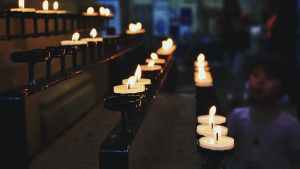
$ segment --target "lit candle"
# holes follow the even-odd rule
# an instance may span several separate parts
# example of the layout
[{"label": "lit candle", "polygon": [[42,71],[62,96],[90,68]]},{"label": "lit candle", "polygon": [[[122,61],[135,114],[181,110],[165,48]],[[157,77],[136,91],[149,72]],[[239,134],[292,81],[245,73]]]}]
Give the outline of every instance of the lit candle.
[{"label": "lit candle", "polygon": [[54,10],[58,10],[59,8],[59,2],[57,1],[56,0],[53,4],[53,8]]},{"label": "lit candle", "polygon": [[130,23],[128,27],[128,31],[127,29],[126,34],[132,35],[145,33],[145,30],[143,28],[141,23],[139,22],[135,24],[134,23]]},{"label": "lit candle", "polygon": [[13,8],[9,10],[12,12],[34,12],[37,11],[33,8],[25,8],[25,0],[18,0],[18,8]]},{"label": "lit candle", "polygon": [[151,71],[149,72],[154,71],[161,71],[162,67],[159,65],[155,65],[155,61],[154,61],[151,59],[148,63],[147,65],[142,65],[141,67],[143,72],[144,71]]},{"label": "lit candle", "polygon": [[209,110],[209,114],[208,115],[204,115],[198,116],[198,123],[212,126],[212,125],[216,124],[217,125],[222,124],[226,122],[226,118],[225,117],[220,115],[216,115],[216,106],[212,106]]},{"label": "lit candle", "polygon": [[87,45],[87,42],[85,41],[80,40],[80,34],[79,32],[75,32],[72,36],[72,40],[67,40],[61,41],[61,45],[63,46],[67,46],[80,45]]},{"label": "lit candle", "polygon": [[19,8],[25,8],[25,0],[19,0],[18,3]]},{"label": "lit candle", "polygon": [[222,136],[222,129],[219,127],[215,127],[213,132],[213,136],[209,136],[200,138],[199,141],[200,147],[206,149],[216,151],[223,151],[230,150],[234,148],[234,139],[230,137],[224,136]]},{"label": "lit candle", "polygon": [[44,0],[42,4],[42,9],[46,11],[50,10],[49,9],[49,4],[48,0]]},{"label": "lit candle", "polygon": [[121,94],[133,94],[140,93],[145,91],[145,86],[141,84],[138,84],[136,81],[136,77],[134,76],[132,76],[128,78],[127,84],[120,85],[116,86],[114,86],[114,93]]},{"label": "lit candle", "polygon": [[97,13],[96,13],[94,8],[92,7],[88,7],[85,13],[83,13],[83,15],[88,16],[96,16],[99,14]]},{"label": "lit candle", "polygon": [[219,127],[223,136],[226,136],[228,133],[228,128],[223,126],[217,125],[216,124],[213,128],[209,125],[197,125],[196,131],[199,135],[204,136],[213,136],[213,134],[214,128]]},{"label": "lit candle", "polygon": [[149,63],[152,59],[155,63],[156,64],[165,64],[166,60],[165,62],[165,59],[160,59],[156,53],[151,53],[150,58],[151,59],[146,59],[146,63]]},{"label": "lit candle", "polygon": [[173,40],[171,38],[167,38],[169,39],[162,41],[162,45],[160,49],[158,49],[157,53],[160,55],[167,56],[165,55],[169,56],[167,55],[172,55],[173,53],[176,49],[176,45],[175,45]]},{"label": "lit candle", "polygon": [[[140,65],[137,66],[137,67],[134,75],[136,79],[136,83],[138,84],[145,85],[150,85],[151,83],[151,79],[146,79],[142,78],[142,69]],[[121,82],[124,84],[128,84],[128,79],[125,79]]]},{"label": "lit candle", "polygon": [[95,42],[96,43],[104,41],[103,40],[103,38],[99,37],[97,37],[98,35],[97,29],[95,28],[93,28],[90,32],[90,38],[83,38],[82,41],[91,42]]}]

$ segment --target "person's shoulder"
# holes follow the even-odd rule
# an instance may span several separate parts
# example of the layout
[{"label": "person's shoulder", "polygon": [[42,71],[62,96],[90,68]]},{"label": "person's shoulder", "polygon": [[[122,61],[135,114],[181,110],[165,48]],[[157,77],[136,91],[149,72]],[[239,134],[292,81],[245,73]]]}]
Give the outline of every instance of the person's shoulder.
[{"label": "person's shoulder", "polygon": [[286,111],[282,112],[281,113],[278,119],[283,125],[286,125],[286,127],[293,126],[300,126],[299,120],[291,113],[289,112],[284,112]]},{"label": "person's shoulder", "polygon": [[229,118],[232,119],[237,119],[241,120],[245,119],[249,119],[250,115],[250,107],[246,106],[247,107],[240,107],[233,109],[231,113],[229,114]]}]

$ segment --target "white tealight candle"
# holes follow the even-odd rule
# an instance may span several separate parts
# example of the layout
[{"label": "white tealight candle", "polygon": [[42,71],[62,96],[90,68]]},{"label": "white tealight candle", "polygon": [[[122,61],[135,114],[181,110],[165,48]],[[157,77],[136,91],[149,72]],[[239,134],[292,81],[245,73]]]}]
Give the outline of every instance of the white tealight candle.
[{"label": "white tealight candle", "polygon": [[13,8],[9,10],[12,12],[34,12],[37,11],[33,8],[25,8],[25,0],[18,0],[18,8]]},{"label": "white tealight candle", "polygon": [[97,37],[98,35],[97,29],[93,28],[90,32],[90,37],[92,38],[85,38],[81,39],[82,41],[91,42],[95,42],[96,43],[101,42],[104,40],[100,37]]},{"label": "white tealight candle", "polygon": [[222,136],[222,132],[220,128],[219,127],[215,127],[213,132],[213,136],[209,136],[200,138],[199,141],[200,147],[204,148],[205,149],[216,151],[223,151],[230,150],[234,148],[234,139],[230,137],[224,136]]},{"label": "white tealight candle", "polygon": [[147,65],[142,65],[141,67],[143,72],[144,71],[159,71],[163,68],[159,65],[155,65],[155,63],[152,59],[151,61],[149,61]]},{"label": "white tealight candle", "polygon": [[61,14],[68,13],[64,10],[59,10],[59,2],[58,1],[54,1],[53,4],[53,9],[54,13],[59,14]]},{"label": "white tealight candle", "polygon": [[216,115],[216,106],[212,106],[209,110],[209,114],[208,115],[204,115],[198,116],[198,123],[208,125],[215,125],[215,124],[217,125],[222,124],[226,122],[226,118],[224,116]]},{"label": "white tealight candle", "polygon": [[166,60],[165,62],[165,59],[160,59],[156,53],[151,53],[150,57],[152,58],[150,59],[146,59],[146,63],[148,63],[152,60],[157,64],[165,64]]},{"label": "white tealight candle", "polygon": [[[142,69],[140,65],[138,65],[134,75],[136,79],[136,83],[138,84],[145,85],[150,85],[151,83],[151,79],[146,79],[142,78]],[[125,79],[121,82],[124,84],[128,84],[128,79]]]},{"label": "white tealight candle", "polygon": [[77,32],[75,32],[72,36],[72,40],[67,40],[61,41],[61,45],[63,46],[67,46],[80,45],[87,45],[87,42],[85,41],[81,41],[80,38],[80,34]]},{"label": "white tealight candle", "polygon": [[132,76],[128,79],[128,83],[123,85],[114,86],[114,93],[121,94],[131,94],[140,93],[145,91],[145,86],[140,84],[136,83],[136,77]]},{"label": "white tealight candle", "polygon": [[165,55],[169,56],[167,55],[172,55],[175,50],[176,50],[176,46],[171,38],[167,38],[169,39],[162,41],[162,45],[160,49],[158,49],[157,53],[160,55],[167,56]]},{"label": "white tealight candle", "polygon": [[[213,132],[214,130],[213,129],[212,126],[209,125],[197,125],[197,126],[196,130],[197,134],[204,136],[213,136],[214,133]],[[224,136],[226,136],[228,133],[228,128],[223,126],[218,125],[214,125],[216,126],[213,126],[214,128],[217,127],[219,127],[221,131],[221,135]]]}]

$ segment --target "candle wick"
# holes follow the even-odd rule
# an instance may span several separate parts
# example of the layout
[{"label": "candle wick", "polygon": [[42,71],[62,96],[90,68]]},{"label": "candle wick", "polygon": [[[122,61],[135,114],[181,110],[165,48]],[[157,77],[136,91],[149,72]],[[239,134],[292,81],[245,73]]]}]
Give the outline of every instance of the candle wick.
[{"label": "candle wick", "polygon": [[217,143],[219,139],[219,134],[217,132],[216,134],[216,139]]}]

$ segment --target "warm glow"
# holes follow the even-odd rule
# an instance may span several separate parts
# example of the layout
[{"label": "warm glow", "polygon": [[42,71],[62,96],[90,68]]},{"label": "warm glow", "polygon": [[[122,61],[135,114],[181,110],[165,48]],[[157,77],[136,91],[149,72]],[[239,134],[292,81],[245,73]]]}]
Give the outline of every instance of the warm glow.
[{"label": "warm glow", "polygon": [[212,126],[213,127],[215,119],[216,110],[216,106],[212,106],[209,111],[209,116],[208,121],[210,122],[208,122],[210,126]]},{"label": "warm glow", "polygon": [[200,63],[204,63],[205,61],[205,55],[202,53],[200,53],[197,58],[197,62]]},{"label": "warm glow", "polygon": [[206,78],[206,72],[204,68],[199,68],[198,77],[200,80],[205,80]]},{"label": "warm glow", "polygon": [[95,11],[93,7],[89,7],[88,9],[87,7],[87,14],[89,15],[93,15]]},{"label": "warm glow", "polygon": [[101,7],[99,8],[99,12],[102,16],[105,12],[105,8],[104,7]]},{"label": "warm glow", "polygon": [[141,30],[142,29],[142,25],[139,21],[137,24],[136,22],[136,26],[137,30]]},{"label": "warm glow", "polygon": [[72,37],[72,41],[79,41],[80,37],[80,34],[77,32],[73,34]]},{"label": "warm glow", "polygon": [[142,74],[142,70],[140,65],[138,65],[136,69],[135,73],[134,77],[135,76],[137,81],[141,80]]},{"label": "warm glow", "polygon": [[110,14],[110,9],[108,8],[106,8],[104,12],[104,13],[105,16],[109,16]]},{"label": "warm glow", "polygon": [[151,59],[153,60],[157,60],[158,59],[158,55],[155,53],[151,53]]},{"label": "warm glow", "polygon": [[132,89],[135,84],[136,84],[136,80],[137,80],[135,76],[132,76],[128,78],[128,85],[127,83],[129,90],[131,87]]},{"label": "warm glow", "polygon": [[90,35],[92,38],[96,38],[98,34],[97,30],[94,28],[90,31]]},{"label": "warm glow", "polygon": [[162,48],[165,50],[167,50],[171,49],[174,43],[172,39],[168,38],[167,40],[162,41]]},{"label": "warm glow", "polygon": [[59,8],[59,2],[57,1],[56,0],[53,4],[53,8],[54,10],[58,10]]},{"label": "warm glow", "polygon": [[213,133],[215,142],[216,142],[220,139],[222,132],[222,130],[220,126],[217,126],[213,128]]},{"label": "warm glow", "polygon": [[45,10],[49,10],[49,4],[48,0],[44,0],[42,4],[42,9]]},{"label": "warm glow", "polygon": [[215,116],[216,112],[216,106],[212,106],[209,110],[209,116]]},{"label": "warm glow", "polygon": [[150,60],[148,63],[148,67],[153,67],[155,65],[155,61],[154,60]]},{"label": "warm glow", "polygon": [[134,23],[130,23],[129,26],[129,31],[132,32],[138,32],[142,30],[142,24],[139,22],[135,24]]},{"label": "warm glow", "polygon": [[25,0],[19,0],[18,3],[18,7],[21,8],[25,8]]}]

